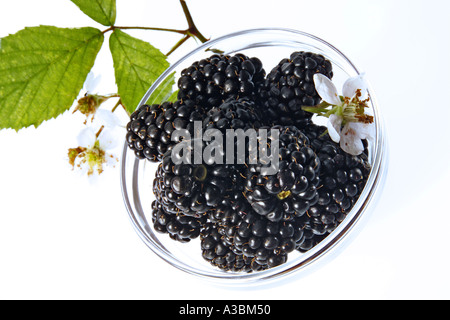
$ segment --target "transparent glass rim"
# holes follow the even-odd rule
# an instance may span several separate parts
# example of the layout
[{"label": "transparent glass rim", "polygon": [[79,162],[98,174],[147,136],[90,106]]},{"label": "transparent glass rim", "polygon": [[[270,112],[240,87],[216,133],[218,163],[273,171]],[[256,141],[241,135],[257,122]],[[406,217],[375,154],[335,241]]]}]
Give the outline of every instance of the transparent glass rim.
[{"label": "transparent glass rim", "polygon": [[[371,171],[367,182],[358,200],[343,222],[329,235],[325,239],[303,255],[301,261],[292,261],[278,267],[262,271],[250,273],[231,273],[218,270],[214,272],[204,272],[181,261],[159,243],[157,239],[152,238],[141,224],[138,217],[142,209],[139,197],[138,184],[138,177],[141,161],[134,157],[126,157],[131,154],[125,141],[121,161],[121,170],[120,174],[123,200],[133,227],[144,243],[156,254],[171,265],[185,272],[202,278],[229,284],[243,284],[260,283],[278,279],[304,269],[331,252],[354,228],[368,209],[370,204],[374,199],[387,171],[387,145],[384,124],[372,87],[368,82],[368,88],[375,120],[375,132]],[[290,35],[298,35],[319,43],[340,56],[357,74],[361,74],[354,64],[338,49],[324,40],[311,34],[296,30],[281,28],[258,28],[235,32],[208,41],[195,49],[170,66],[155,82],[149,89],[142,99],[140,105],[146,102],[152,93],[162,82],[168,76],[184,61],[196,54],[205,50],[224,40],[245,35],[268,33],[272,32]],[[133,175],[131,183],[126,181],[129,174]],[[129,167],[133,167],[131,173]]]}]

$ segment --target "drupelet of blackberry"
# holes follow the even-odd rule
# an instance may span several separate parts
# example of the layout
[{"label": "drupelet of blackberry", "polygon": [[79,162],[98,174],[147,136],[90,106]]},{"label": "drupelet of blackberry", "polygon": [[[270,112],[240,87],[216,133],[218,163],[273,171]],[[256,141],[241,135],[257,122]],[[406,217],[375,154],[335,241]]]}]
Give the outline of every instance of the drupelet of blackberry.
[{"label": "drupelet of blackberry", "polygon": [[164,153],[169,150],[178,141],[172,141],[172,131],[177,130],[186,129],[192,135],[194,132],[194,121],[202,121],[204,112],[202,108],[197,105],[191,100],[183,100],[185,101],[165,102],[161,104],[145,105],[140,106],[131,116],[127,128],[126,140],[130,149],[133,150],[137,158],[142,159],[147,159],[152,162],[160,162]]},{"label": "drupelet of blackberry", "polygon": [[215,54],[207,58],[195,62],[190,66],[181,72],[181,76],[178,81],[178,99],[184,100],[191,99],[208,109],[219,105],[228,98],[248,97],[252,98],[255,93],[255,89],[265,77],[265,71],[261,62],[258,58],[247,56],[239,53],[234,55]]},{"label": "drupelet of blackberry", "polygon": [[154,229],[159,233],[168,234],[172,239],[182,243],[187,242],[198,237],[202,226],[205,221],[202,217],[196,217],[189,215],[187,215],[179,211],[174,204],[167,200],[165,193],[166,187],[164,183],[164,174],[161,163],[157,169],[153,183],[153,191],[156,198],[152,203],[152,221]]},{"label": "drupelet of blackberry", "polygon": [[323,74],[331,79],[333,76],[332,66],[331,62],[321,55],[310,52],[299,51],[291,54],[289,58],[282,59],[271,71],[258,88],[258,100],[264,107],[267,112],[268,125],[296,125],[299,129],[303,127],[311,121],[312,114],[303,110],[301,106],[314,106],[320,103],[321,99],[316,90],[313,78],[314,74],[319,73]]},{"label": "drupelet of blackberry", "polygon": [[278,143],[279,147],[279,166],[276,174],[270,175],[264,175],[257,171],[262,169],[256,165],[249,165],[249,171],[246,186],[245,194],[254,211],[265,217],[270,221],[274,222],[294,220],[294,218],[303,216],[318,199],[318,193],[317,188],[319,181],[320,160],[313,150],[309,146],[309,140],[300,130],[295,127],[276,126],[271,129],[278,129],[280,133],[278,140],[272,141],[269,143]]}]

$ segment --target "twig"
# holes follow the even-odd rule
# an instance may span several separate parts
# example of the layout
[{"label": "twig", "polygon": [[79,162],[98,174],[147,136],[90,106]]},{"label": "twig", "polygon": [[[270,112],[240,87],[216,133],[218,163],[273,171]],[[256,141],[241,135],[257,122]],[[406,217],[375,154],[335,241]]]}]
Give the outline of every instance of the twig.
[{"label": "twig", "polygon": [[209,40],[199,31],[195,24],[191,15],[188,7],[185,0],[180,0],[181,5],[186,19],[188,24],[188,29],[184,30],[175,29],[167,28],[149,27],[129,26],[112,26],[106,29],[102,33],[104,34],[110,31],[114,31],[115,29],[128,30],[147,30],[169,32],[176,33],[184,35],[182,39],[178,41],[166,55],[168,56],[181,46],[185,42],[190,38],[195,38],[204,43]]},{"label": "twig", "polygon": [[189,35],[185,35],[183,38],[178,41],[166,55],[167,56],[168,56],[172,53],[178,48],[191,37]]}]

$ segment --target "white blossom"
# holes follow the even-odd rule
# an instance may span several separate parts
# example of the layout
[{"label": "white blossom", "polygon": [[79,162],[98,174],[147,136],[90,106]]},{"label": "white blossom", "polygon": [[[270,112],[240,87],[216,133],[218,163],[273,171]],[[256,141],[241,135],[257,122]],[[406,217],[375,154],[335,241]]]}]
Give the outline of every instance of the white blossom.
[{"label": "white blossom", "polygon": [[112,130],[103,126],[97,132],[91,127],[85,127],[80,133],[77,138],[79,146],[77,148],[69,149],[69,162],[74,169],[78,169],[81,173],[91,177],[100,175],[104,171],[106,166],[113,166],[118,162],[118,158],[114,156],[112,151],[117,145],[118,138],[116,133]]},{"label": "white blossom", "polygon": [[[363,78],[363,74],[350,78],[344,83],[342,91],[343,95],[339,95],[335,85],[330,79],[321,74],[314,74],[314,81],[316,90],[325,103],[326,113],[322,107],[318,113],[328,117],[327,130],[332,140],[340,144],[341,148],[346,152],[352,155],[360,155],[364,150],[364,146],[362,140],[371,139],[373,135],[373,117],[365,114],[364,110],[367,106],[368,99],[363,99],[367,92],[367,85]],[[307,109],[312,111],[315,107]]]}]

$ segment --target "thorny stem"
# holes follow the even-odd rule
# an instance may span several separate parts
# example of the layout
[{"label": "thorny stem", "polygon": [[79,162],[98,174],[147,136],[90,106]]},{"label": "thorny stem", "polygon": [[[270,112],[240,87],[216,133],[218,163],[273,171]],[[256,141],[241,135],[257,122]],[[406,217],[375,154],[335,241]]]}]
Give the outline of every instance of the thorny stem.
[{"label": "thorny stem", "polygon": [[208,41],[200,32],[195,25],[195,24],[189,10],[185,1],[186,0],[180,0],[180,3],[183,9],[183,11],[187,20],[189,28],[188,30],[188,34],[197,38],[203,43],[207,41]]},{"label": "thorny stem", "polygon": [[148,30],[169,32],[176,33],[184,35],[182,39],[177,42],[165,56],[168,56],[181,46],[185,42],[190,38],[195,38],[204,43],[209,40],[199,31],[195,24],[188,8],[187,4],[185,0],[180,0],[181,5],[186,19],[188,24],[188,29],[184,30],[175,29],[167,28],[149,27],[129,26],[112,26],[102,32],[103,34],[116,29],[127,30],[133,29],[142,30]]}]

